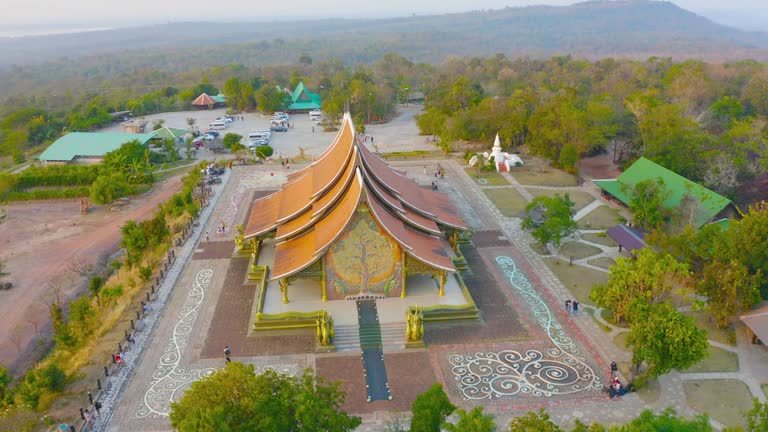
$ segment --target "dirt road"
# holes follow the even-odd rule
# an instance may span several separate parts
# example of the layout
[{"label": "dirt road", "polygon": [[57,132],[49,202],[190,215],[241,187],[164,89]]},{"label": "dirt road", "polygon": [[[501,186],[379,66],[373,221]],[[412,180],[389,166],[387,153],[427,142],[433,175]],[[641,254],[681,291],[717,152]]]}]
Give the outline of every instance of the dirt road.
[{"label": "dirt road", "polygon": [[[105,254],[111,254],[119,249],[120,227],[129,219],[142,220],[151,216],[158,203],[165,201],[181,188],[180,175],[156,185],[150,192],[137,198],[118,212],[111,212],[105,207],[97,207],[86,215],[80,215],[79,200],[53,200],[13,204],[8,207],[8,217],[0,226],[0,258],[7,260],[7,271],[14,286],[10,291],[0,291],[0,364],[14,369],[18,367],[17,361],[30,345],[38,340],[38,333],[49,321],[46,301],[54,295],[55,287],[59,286],[62,301],[74,297],[82,279],[67,269],[74,258],[81,258],[92,264]],[[29,359],[25,358],[23,363],[28,363]]]}]

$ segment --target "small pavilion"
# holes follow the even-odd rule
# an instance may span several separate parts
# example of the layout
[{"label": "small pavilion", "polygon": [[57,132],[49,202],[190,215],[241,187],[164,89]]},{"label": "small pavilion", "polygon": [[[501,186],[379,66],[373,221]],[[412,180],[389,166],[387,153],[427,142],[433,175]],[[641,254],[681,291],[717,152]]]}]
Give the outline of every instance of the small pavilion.
[{"label": "small pavilion", "polygon": [[286,109],[291,112],[306,112],[321,108],[322,102],[319,94],[313,93],[307,89],[302,81],[297,86],[291,95],[291,102]]},{"label": "small pavilion", "polygon": [[212,109],[224,105],[224,100],[218,96],[216,97],[211,96],[206,93],[201,93],[192,103],[193,106],[198,109]]},{"label": "small pavilion", "polygon": [[[274,290],[278,288],[283,305],[268,312],[309,311],[321,308],[348,315],[356,300],[391,301],[393,321],[403,322],[408,301],[426,306],[443,304],[468,305],[476,310],[457,273],[457,263],[463,262],[458,249],[459,233],[468,228],[447,195],[420,186],[402,171],[392,168],[366,148],[356,134],[350,115],[345,114],[340,130],[331,145],[311,165],[289,175],[287,183],[279,191],[254,201],[243,234],[243,242],[253,244],[254,261],[268,268],[268,284],[262,297],[275,304]],[[405,300],[413,288],[421,297],[416,300]],[[356,312],[350,320],[356,322]]]}]

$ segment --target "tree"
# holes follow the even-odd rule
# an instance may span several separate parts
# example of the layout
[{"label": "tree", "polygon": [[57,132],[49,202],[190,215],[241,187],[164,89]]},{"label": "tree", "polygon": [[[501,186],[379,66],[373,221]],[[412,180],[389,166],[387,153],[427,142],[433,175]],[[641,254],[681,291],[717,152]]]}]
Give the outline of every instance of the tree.
[{"label": "tree", "polygon": [[232,146],[235,144],[239,144],[244,136],[234,133],[228,133],[224,135],[223,142],[222,142],[224,147],[231,150]]},{"label": "tree", "polygon": [[186,122],[189,127],[191,132],[194,132],[196,127],[197,119],[192,117],[188,117],[187,119],[186,117]]},{"label": "tree", "polygon": [[729,195],[738,184],[737,177],[738,173],[738,169],[735,164],[732,157],[726,153],[719,153],[709,160],[708,167],[704,170],[703,181],[707,187],[722,195]]},{"label": "tree", "polygon": [[129,193],[130,187],[121,173],[111,173],[98,176],[90,188],[90,198],[92,202],[103,205],[114,201],[119,198],[124,196]]},{"label": "tree", "polygon": [[483,414],[483,407],[479,406],[472,409],[469,413],[462,409],[458,409],[456,412],[459,418],[458,422],[456,424],[446,423],[443,424],[443,429],[449,432],[494,432],[496,428],[492,415]]},{"label": "tree", "polygon": [[543,408],[536,412],[529,412],[522,416],[514,418],[509,425],[510,432],[562,432],[561,428],[551,421],[549,415],[545,413]]},{"label": "tree", "polygon": [[411,432],[440,432],[441,425],[444,423],[446,417],[452,413],[456,408],[450,401],[447,395],[439,383],[435,383],[425,392],[417,396],[412,405],[412,409]]},{"label": "tree", "polygon": [[534,199],[526,208],[527,213],[523,223],[523,227],[528,229],[533,228],[532,235],[545,249],[550,242],[558,249],[562,239],[572,234],[576,229],[577,224],[572,217],[572,209],[574,205],[570,200],[568,193],[563,196],[557,195],[554,197],[541,196]]},{"label": "tree", "polygon": [[286,106],[290,97],[275,86],[271,84],[264,84],[256,93],[255,98],[258,110],[264,113],[270,113],[281,110]]},{"label": "tree", "polygon": [[644,361],[649,365],[648,376],[655,377],[668,373],[672,369],[686,369],[707,356],[709,344],[706,331],[698,328],[694,317],[685,316],[679,312],[668,302],[654,304],[641,300],[634,300],[630,308],[630,330],[627,336],[627,346],[633,348],[633,362],[638,369]]},{"label": "tree", "polygon": [[645,410],[636,418],[630,422],[617,428],[611,428],[610,431],[623,432],[669,431],[672,432],[711,432],[712,428],[706,415],[698,415],[692,419],[688,419],[677,416],[675,411],[671,408],[668,408],[659,414],[655,414],[650,410]]},{"label": "tree", "polygon": [[633,215],[636,224],[644,230],[649,231],[660,226],[667,219],[667,211],[664,204],[670,193],[665,189],[663,180],[659,178],[655,180],[647,179],[639,182],[632,186],[625,186],[631,194],[629,208]]},{"label": "tree", "polygon": [[98,305],[101,306],[100,301],[100,297],[99,293],[104,284],[104,279],[100,276],[97,275],[92,277],[89,283],[89,290],[94,297],[96,297]]},{"label": "tree", "polygon": [[7,272],[5,272],[6,264],[5,259],[4,261],[1,257],[0,260],[0,280],[1,280],[9,275],[9,273]]},{"label": "tree", "polygon": [[560,167],[566,171],[570,173],[576,173],[576,166],[579,160],[579,154],[577,149],[574,144],[568,144],[564,145],[560,153],[559,162]]},{"label": "tree", "polygon": [[161,119],[156,119],[158,120],[153,121],[153,126],[152,124],[153,131],[159,130],[159,129],[163,128],[165,124],[165,120]]},{"label": "tree", "polygon": [[274,151],[272,147],[267,145],[262,145],[264,146],[257,146],[254,151],[257,157],[261,159],[265,159],[271,156],[272,156]]},{"label": "tree", "polygon": [[300,378],[283,376],[271,371],[256,376],[253,365],[232,362],[223,369],[192,384],[179,401],[172,403],[170,417],[172,426],[181,432],[205,430],[237,431],[241,430],[260,431],[306,430],[311,431],[353,431],[361,422],[360,418],[350,416],[338,410],[345,396],[335,384],[328,385],[321,379],[316,379],[308,368]]},{"label": "tree", "polygon": [[679,261],[671,255],[665,252],[657,252],[650,248],[643,248],[636,253],[634,258],[617,258],[615,265],[611,267],[608,282],[604,285],[595,285],[591,292],[590,297],[598,307],[608,308],[613,312],[616,322],[628,317],[631,304],[636,300],[641,300],[649,304],[657,304],[668,301],[675,294],[686,295],[690,291],[687,285],[690,274],[688,265]]},{"label": "tree", "polygon": [[8,372],[8,370],[4,367],[0,366],[0,405],[5,400],[8,390],[8,384],[10,384],[12,380],[12,376]]},{"label": "tree", "polygon": [[753,407],[747,414],[747,432],[760,432],[768,430],[768,403],[761,403],[757,398],[753,398]]},{"label": "tree", "polygon": [[715,318],[716,323],[719,328],[727,327],[730,317],[734,315],[747,310],[761,301],[759,286],[762,271],[758,270],[758,274],[751,275],[745,265],[734,259],[728,262],[717,260],[706,265],[698,278],[696,289],[698,293],[707,297],[707,309],[710,315]]}]

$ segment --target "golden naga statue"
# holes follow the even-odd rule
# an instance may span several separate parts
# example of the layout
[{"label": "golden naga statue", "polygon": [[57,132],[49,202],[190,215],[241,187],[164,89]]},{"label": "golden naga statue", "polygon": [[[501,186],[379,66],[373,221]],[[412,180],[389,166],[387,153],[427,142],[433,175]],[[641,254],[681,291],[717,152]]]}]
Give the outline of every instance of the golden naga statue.
[{"label": "golden naga statue", "polygon": [[316,321],[317,327],[317,331],[316,331],[318,343],[322,346],[326,347],[332,345],[335,334],[333,319],[329,313],[323,310],[319,315]]},{"label": "golden naga statue", "polygon": [[236,224],[235,227],[234,241],[237,246],[238,250],[242,251],[243,250],[245,246],[244,235],[245,232],[244,227],[242,224]]},{"label": "golden naga statue", "polygon": [[422,342],[424,334],[423,317],[423,307],[416,306],[413,309],[409,308],[407,312],[406,323],[406,342]]}]

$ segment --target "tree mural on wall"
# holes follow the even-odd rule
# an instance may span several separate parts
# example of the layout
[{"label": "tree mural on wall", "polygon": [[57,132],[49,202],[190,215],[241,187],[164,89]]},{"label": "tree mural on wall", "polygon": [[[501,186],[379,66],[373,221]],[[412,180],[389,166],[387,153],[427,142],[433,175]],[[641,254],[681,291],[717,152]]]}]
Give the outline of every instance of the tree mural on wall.
[{"label": "tree mural on wall", "polygon": [[[374,286],[392,277],[399,254],[399,249],[398,245],[381,232],[377,224],[367,213],[367,209],[362,206],[358,215],[348,229],[331,249],[329,255],[329,265],[333,267],[335,276],[343,280],[347,288],[360,288],[356,295],[362,295],[370,293]],[[341,294],[351,294],[355,291],[349,292]]]}]

